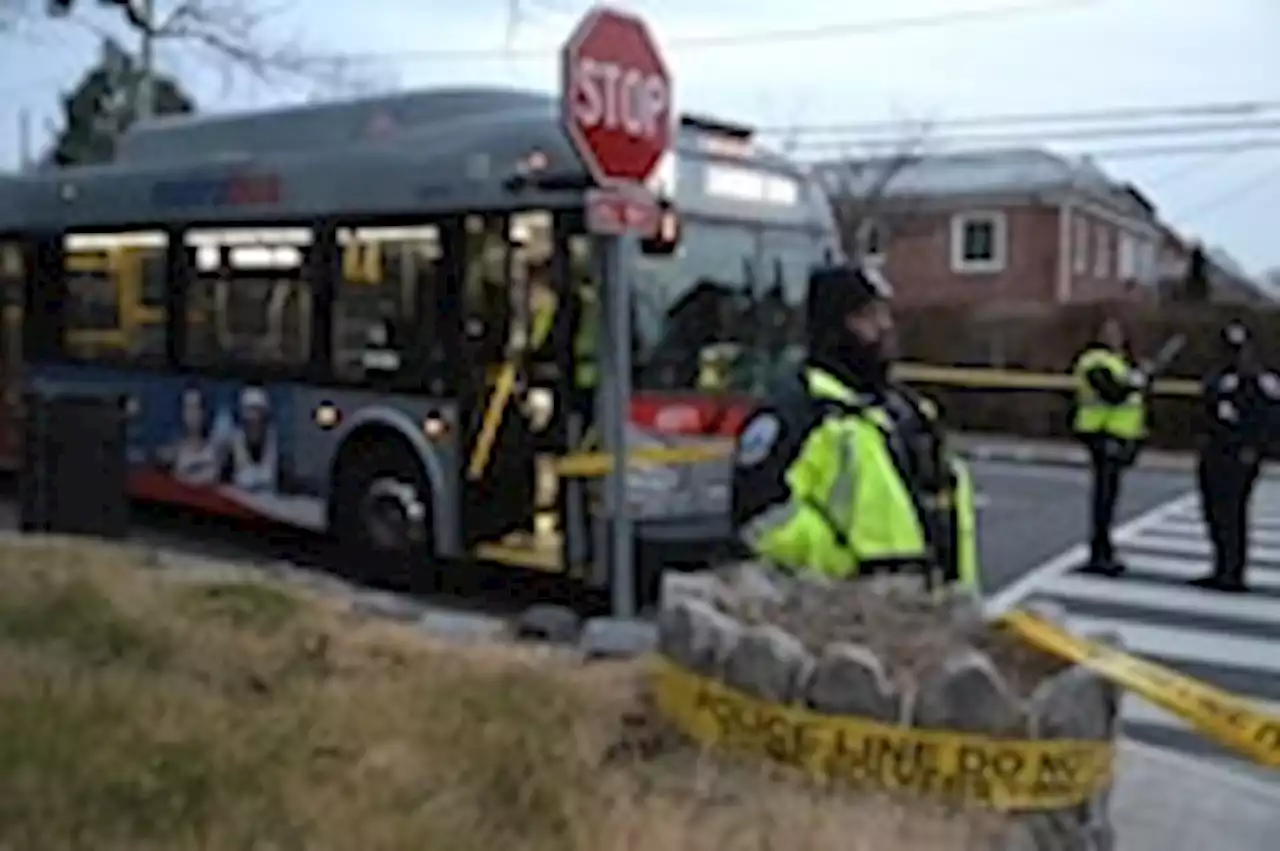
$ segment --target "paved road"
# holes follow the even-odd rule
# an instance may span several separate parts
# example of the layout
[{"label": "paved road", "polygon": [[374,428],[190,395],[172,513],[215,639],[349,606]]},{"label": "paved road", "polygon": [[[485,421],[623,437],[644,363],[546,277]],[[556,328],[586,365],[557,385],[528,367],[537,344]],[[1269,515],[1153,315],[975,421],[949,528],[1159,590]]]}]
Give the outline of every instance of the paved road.
[{"label": "paved road", "polygon": [[[983,570],[983,588],[989,593],[997,592],[1042,563],[1053,558],[1085,538],[1087,529],[1088,472],[1082,468],[988,461],[971,463],[976,486],[981,495],[979,536]],[[1188,491],[1193,486],[1189,474],[1137,469],[1128,474],[1119,513],[1124,521]]]},{"label": "paved road", "polygon": [[[1251,557],[1248,578],[1254,588],[1248,595],[1229,595],[1187,587],[1186,580],[1208,573],[1211,549],[1201,519],[1198,499],[1193,494],[1174,499],[1116,532],[1119,555],[1130,568],[1124,576],[1112,579],[1083,575],[1068,560],[1056,559],[1031,573],[1021,588],[1010,589],[1012,597],[1053,602],[1067,609],[1070,625],[1083,632],[1119,634],[1127,649],[1228,691],[1256,699],[1263,708],[1280,715],[1280,479],[1261,482],[1253,504]],[[1197,734],[1181,720],[1133,695],[1126,695],[1123,710],[1126,731],[1132,738],[1193,754],[1228,759],[1234,757]],[[1267,772],[1272,780],[1280,779],[1275,772]]]}]

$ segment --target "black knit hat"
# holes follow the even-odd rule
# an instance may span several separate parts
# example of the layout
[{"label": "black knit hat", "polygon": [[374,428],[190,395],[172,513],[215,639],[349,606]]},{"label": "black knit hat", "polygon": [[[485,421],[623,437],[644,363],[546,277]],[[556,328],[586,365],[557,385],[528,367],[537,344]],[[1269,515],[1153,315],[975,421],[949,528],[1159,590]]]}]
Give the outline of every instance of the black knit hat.
[{"label": "black knit hat", "polygon": [[834,322],[842,323],[847,315],[861,310],[876,301],[889,300],[893,294],[892,286],[878,269],[865,265],[839,265],[815,268],[811,273],[809,279],[807,309],[810,329],[819,328]]}]

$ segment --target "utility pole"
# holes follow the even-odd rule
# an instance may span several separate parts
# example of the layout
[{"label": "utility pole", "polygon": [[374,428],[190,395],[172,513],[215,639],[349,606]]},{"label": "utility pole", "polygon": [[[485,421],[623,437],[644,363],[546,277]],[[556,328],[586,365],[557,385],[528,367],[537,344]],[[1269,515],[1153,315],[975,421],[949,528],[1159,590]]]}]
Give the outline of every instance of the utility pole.
[{"label": "utility pole", "polygon": [[141,32],[141,41],[139,55],[139,65],[134,96],[134,107],[136,118],[142,120],[151,118],[155,110],[154,86],[155,0],[136,0],[138,6],[136,11],[132,4],[128,5],[129,19]]},{"label": "utility pole", "polygon": [[24,107],[18,113],[19,153],[19,164],[20,172],[27,172],[32,166],[31,150],[31,113],[29,109]]}]

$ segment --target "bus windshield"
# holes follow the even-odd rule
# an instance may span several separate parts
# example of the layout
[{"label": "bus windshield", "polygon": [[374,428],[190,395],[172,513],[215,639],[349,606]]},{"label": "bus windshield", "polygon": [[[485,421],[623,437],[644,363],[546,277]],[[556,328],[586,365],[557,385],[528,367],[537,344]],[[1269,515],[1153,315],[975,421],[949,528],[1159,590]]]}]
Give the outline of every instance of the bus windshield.
[{"label": "bus windshield", "polygon": [[802,305],[810,269],[822,262],[831,241],[818,229],[773,226],[756,222],[729,222],[698,218],[684,221],[680,247],[672,256],[640,258],[636,281],[634,310],[638,345],[637,389],[746,393],[760,393],[797,360],[802,329]]}]

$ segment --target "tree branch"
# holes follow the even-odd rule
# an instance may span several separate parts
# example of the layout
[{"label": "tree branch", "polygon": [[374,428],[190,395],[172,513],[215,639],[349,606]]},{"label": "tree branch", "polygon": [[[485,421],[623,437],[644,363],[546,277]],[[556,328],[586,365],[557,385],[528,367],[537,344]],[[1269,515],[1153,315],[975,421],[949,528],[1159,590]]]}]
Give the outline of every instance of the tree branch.
[{"label": "tree branch", "polygon": [[888,155],[856,156],[847,151],[835,162],[823,168],[830,202],[846,255],[855,260],[871,254],[880,254],[887,250],[889,241],[910,236],[924,225],[924,216],[892,193],[895,183],[902,174],[922,161],[928,129],[926,125],[904,125],[902,139]]},{"label": "tree branch", "polygon": [[184,41],[197,45],[223,64],[227,73],[238,68],[263,81],[270,82],[281,76],[290,76],[341,89],[362,85],[356,65],[368,65],[337,54],[316,53],[285,45],[297,44],[301,39],[278,40],[275,44],[262,34],[268,23],[283,10],[257,7],[248,0],[187,0],[177,6],[156,26],[154,34],[158,40],[173,42]]}]

